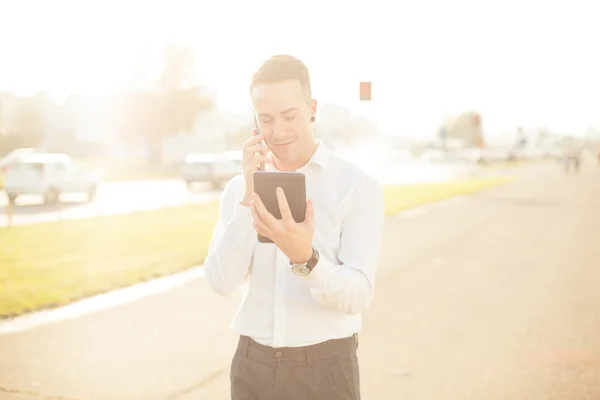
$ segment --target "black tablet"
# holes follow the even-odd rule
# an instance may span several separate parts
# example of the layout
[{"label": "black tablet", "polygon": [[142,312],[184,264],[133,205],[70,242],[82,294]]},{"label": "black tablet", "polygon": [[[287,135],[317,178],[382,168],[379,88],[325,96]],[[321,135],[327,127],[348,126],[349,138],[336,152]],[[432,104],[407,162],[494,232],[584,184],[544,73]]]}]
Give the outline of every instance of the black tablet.
[{"label": "black tablet", "polygon": [[[268,211],[277,219],[281,219],[281,215],[276,192],[276,188],[280,187],[283,189],[293,217],[296,222],[303,222],[305,218],[306,206],[306,191],[305,174],[296,172],[273,172],[257,171],[253,173],[254,192],[257,193]],[[259,234],[258,239],[260,243],[273,243],[270,239]]]}]

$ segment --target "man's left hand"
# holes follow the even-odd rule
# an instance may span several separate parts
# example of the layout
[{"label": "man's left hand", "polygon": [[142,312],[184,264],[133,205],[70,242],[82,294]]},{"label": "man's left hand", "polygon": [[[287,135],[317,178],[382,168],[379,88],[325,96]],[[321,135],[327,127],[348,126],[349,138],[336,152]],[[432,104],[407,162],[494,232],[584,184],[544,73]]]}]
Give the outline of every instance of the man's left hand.
[{"label": "man's left hand", "polygon": [[307,201],[306,206],[305,220],[300,223],[296,222],[293,217],[288,203],[282,188],[278,187],[277,192],[278,202],[282,218],[281,220],[276,219],[266,208],[260,198],[256,193],[253,196],[251,209],[254,222],[253,225],[258,234],[270,238],[288,257],[292,263],[303,263],[308,261],[313,254],[312,243],[314,231],[314,211],[311,199]]}]

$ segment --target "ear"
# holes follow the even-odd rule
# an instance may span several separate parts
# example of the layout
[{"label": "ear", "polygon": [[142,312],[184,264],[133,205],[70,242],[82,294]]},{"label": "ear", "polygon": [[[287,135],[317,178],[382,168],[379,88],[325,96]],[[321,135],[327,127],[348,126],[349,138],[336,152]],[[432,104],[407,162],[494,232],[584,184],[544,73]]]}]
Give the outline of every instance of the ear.
[{"label": "ear", "polygon": [[312,99],[310,102],[311,117],[311,121],[314,122],[315,122],[316,118],[317,106],[317,101],[316,99]]}]

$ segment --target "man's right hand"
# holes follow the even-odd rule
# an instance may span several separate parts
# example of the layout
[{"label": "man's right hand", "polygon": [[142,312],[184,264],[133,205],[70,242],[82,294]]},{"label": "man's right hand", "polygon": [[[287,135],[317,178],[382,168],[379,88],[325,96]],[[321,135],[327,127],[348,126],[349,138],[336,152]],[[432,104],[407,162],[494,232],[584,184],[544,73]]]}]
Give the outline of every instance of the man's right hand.
[{"label": "man's right hand", "polygon": [[260,163],[269,163],[270,161],[266,155],[269,151],[268,147],[261,143],[265,138],[261,135],[256,135],[256,131],[254,128],[252,132],[252,137],[245,142],[242,147],[243,153],[242,167],[245,181],[245,186],[244,195],[241,201],[242,205],[249,207],[251,202],[254,191],[253,180],[253,173],[259,169]]}]

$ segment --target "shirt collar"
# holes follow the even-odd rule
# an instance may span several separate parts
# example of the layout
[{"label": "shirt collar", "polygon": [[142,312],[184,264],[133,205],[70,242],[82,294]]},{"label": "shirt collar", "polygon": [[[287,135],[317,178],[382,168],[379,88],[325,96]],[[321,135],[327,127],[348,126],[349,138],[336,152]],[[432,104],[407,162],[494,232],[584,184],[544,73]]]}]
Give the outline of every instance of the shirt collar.
[{"label": "shirt collar", "polygon": [[316,150],[313,154],[307,165],[313,163],[314,163],[324,168],[327,167],[329,159],[330,152],[320,138],[316,140],[318,146]]},{"label": "shirt collar", "polygon": [[[318,145],[316,150],[311,157],[307,164],[297,169],[298,173],[303,171],[312,164],[316,164],[322,168],[326,168],[329,162],[330,151],[320,139],[317,139],[316,141]],[[267,169],[273,171],[277,171],[277,170],[272,163],[267,165]],[[270,159],[273,154],[269,154]]]}]

